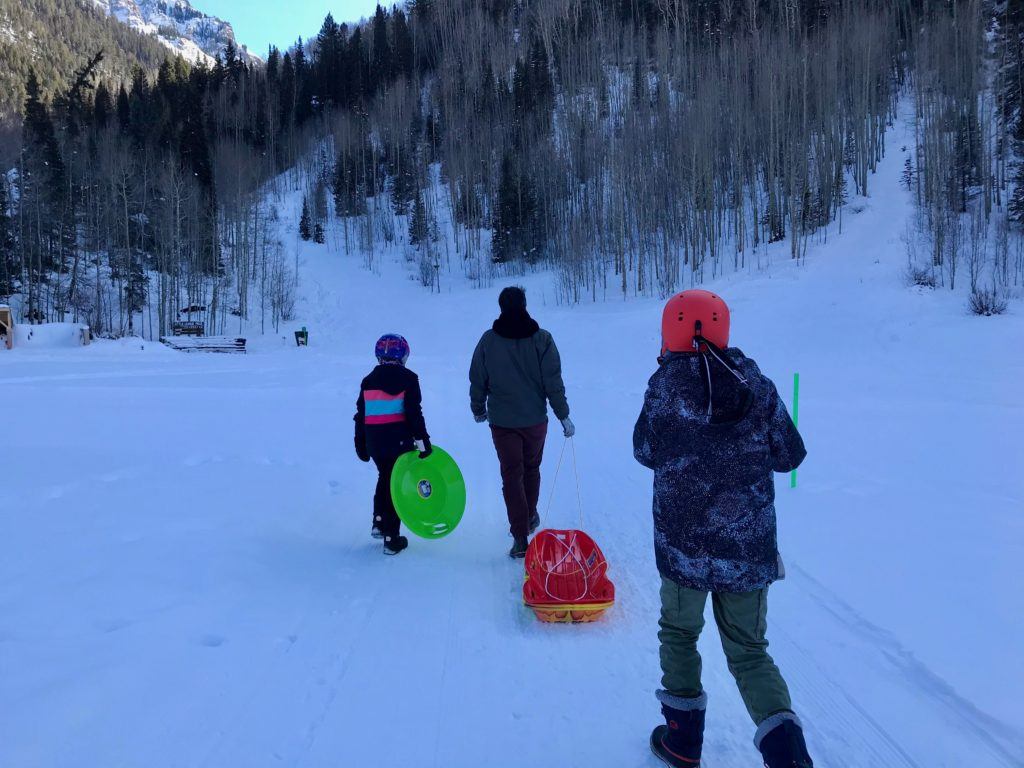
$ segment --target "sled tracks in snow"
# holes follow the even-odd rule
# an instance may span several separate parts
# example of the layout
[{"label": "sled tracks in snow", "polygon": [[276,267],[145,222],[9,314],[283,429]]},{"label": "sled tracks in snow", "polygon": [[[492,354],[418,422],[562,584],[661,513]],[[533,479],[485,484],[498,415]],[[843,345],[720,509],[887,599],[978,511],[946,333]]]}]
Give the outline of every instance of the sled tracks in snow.
[{"label": "sled tracks in snow", "polygon": [[1024,736],[1010,726],[986,714],[925,665],[892,634],[870,622],[802,568],[789,565],[789,590],[782,587],[773,595],[777,607],[785,601],[786,624],[776,622],[768,629],[773,651],[793,691],[795,705],[807,724],[815,762],[825,766],[908,768],[931,768],[936,765],[967,765],[991,768],[1024,767]]}]

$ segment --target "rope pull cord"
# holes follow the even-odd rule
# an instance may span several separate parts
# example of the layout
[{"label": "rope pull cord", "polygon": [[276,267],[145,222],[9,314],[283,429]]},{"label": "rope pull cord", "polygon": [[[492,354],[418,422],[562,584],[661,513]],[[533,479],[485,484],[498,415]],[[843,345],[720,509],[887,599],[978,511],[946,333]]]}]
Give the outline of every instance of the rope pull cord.
[{"label": "rope pull cord", "polygon": [[563,443],[556,468],[555,474],[552,480],[548,503],[547,503],[544,514],[543,519],[549,519],[555,493],[567,446],[571,446],[573,469],[576,484],[578,512],[580,528],[584,528],[584,514],[575,445],[573,438],[566,438]]},{"label": "rope pull cord", "polygon": [[565,601],[564,597],[552,593],[549,586],[551,577],[557,574],[561,576],[577,575],[559,572],[566,562],[571,559],[576,567],[576,573],[582,575],[582,588],[579,594],[569,601],[573,602],[586,599],[590,591],[589,573],[584,562],[577,543],[577,537],[574,533],[571,539],[567,543],[562,536],[556,536],[555,540],[564,548],[565,552],[551,568],[544,564],[545,575],[544,586],[545,592],[549,598],[557,602]]},{"label": "rope pull cord", "polygon": [[[744,386],[750,386],[747,378],[735,367],[728,361],[723,350],[702,336],[695,336],[695,345],[705,345],[709,353],[730,373]],[[706,357],[702,349],[702,354]]]},{"label": "rope pull cord", "polygon": [[700,355],[706,376],[708,395],[707,416],[710,421],[712,415],[713,397],[712,382],[710,368],[710,363],[706,354],[701,351]]},{"label": "rope pull cord", "polygon": [[[550,592],[549,584],[551,577],[557,573],[558,569],[571,558],[583,578],[582,592],[574,600],[584,600],[590,591],[590,575],[577,545],[577,538],[574,534],[567,543],[562,537],[555,537],[565,550],[560,559],[551,566],[543,564],[545,572],[544,589],[547,596],[553,600],[560,601],[564,599]],[[584,528],[584,516],[581,491],[575,445],[573,438],[566,438],[563,443],[555,473],[552,482],[552,486],[544,516],[545,520],[549,518],[558,479],[565,455],[566,447],[571,446],[573,469],[576,485],[579,521],[580,529]]]}]

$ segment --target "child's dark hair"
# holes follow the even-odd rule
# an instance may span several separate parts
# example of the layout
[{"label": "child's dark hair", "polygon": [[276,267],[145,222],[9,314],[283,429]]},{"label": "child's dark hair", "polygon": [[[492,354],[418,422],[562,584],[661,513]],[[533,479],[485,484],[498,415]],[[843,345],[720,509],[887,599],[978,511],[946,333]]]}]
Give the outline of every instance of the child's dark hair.
[{"label": "child's dark hair", "polygon": [[527,304],[525,289],[520,286],[510,286],[503,289],[499,296],[498,302],[502,313],[525,311]]}]

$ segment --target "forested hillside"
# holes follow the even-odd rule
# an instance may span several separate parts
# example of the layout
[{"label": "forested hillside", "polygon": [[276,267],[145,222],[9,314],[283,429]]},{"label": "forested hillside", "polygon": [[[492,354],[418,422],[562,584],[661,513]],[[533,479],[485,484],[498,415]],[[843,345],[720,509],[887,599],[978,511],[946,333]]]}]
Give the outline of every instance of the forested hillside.
[{"label": "forested hillside", "polygon": [[25,97],[25,86],[30,69],[34,69],[45,96],[48,100],[67,87],[69,77],[100,49],[104,52],[103,75],[110,78],[128,78],[134,66],[153,73],[170,54],[167,48],[151,37],[138,33],[98,10],[94,3],[80,0],[0,0],[0,116],[20,111]]},{"label": "forested hillside", "polygon": [[400,242],[428,285],[443,268],[483,281],[494,271],[551,265],[565,301],[620,295],[659,295],[712,275],[761,263],[765,243],[787,241],[791,257],[801,259],[809,238],[835,219],[851,194],[870,194],[873,171],[903,95],[913,94],[919,141],[907,150],[906,184],[917,186],[921,224],[907,233],[914,281],[955,286],[958,269],[967,262],[973,287],[1000,293],[1021,281],[1020,237],[1008,215],[1024,208],[1012,204],[1020,123],[1020,2],[852,0],[415,0],[353,28],[328,17],[317,36],[284,52],[272,50],[264,67],[249,66],[230,51],[213,69],[168,61],[154,80],[137,75],[130,87],[114,90],[85,68],[52,103],[28,77],[23,152],[6,199],[18,202],[0,222],[0,294],[18,294],[21,316],[37,320],[75,317],[106,333],[161,334],[183,306],[209,307],[208,332],[257,311],[275,323],[287,317],[296,278],[278,224],[280,195],[297,183],[306,193],[300,236],[321,240],[334,230],[339,249],[367,256]]}]

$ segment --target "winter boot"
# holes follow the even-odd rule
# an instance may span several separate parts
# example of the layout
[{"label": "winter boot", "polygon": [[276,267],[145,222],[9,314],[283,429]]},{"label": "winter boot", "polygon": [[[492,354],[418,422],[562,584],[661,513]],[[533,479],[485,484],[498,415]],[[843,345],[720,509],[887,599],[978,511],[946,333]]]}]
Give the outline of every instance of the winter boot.
[{"label": "winter boot", "polygon": [[509,552],[509,556],[514,559],[524,559],[528,548],[528,541],[526,537],[518,537],[514,539],[514,543]]},{"label": "winter boot", "polygon": [[528,535],[533,535],[540,526],[540,517],[538,512],[534,511],[531,515],[529,522],[529,526]]},{"label": "winter boot", "polygon": [[397,535],[395,536],[388,536],[384,537],[383,553],[386,555],[397,555],[408,547],[408,540],[405,536]]},{"label": "winter boot", "polygon": [[371,529],[371,537],[375,539],[381,540],[384,538],[384,534],[378,523],[374,522]]},{"label": "winter boot", "polygon": [[813,764],[807,750],[800,722],[793,712],[780,712],[764,720],[758,727],[755,739],[755,744],[762,754],[766,768],[812,768]]},{"label": "winter boot", "polygon": [[707,697],[703,694],[698,697],[690,699],[670,695],[665,692],[659,692],[659,699],[669,699],[675,705],[684,708],[676,708],[663,701],[662,711],[667,723],[654,728],[650,740],[652,752],[667,765],[677,768],[700,768]]}]

